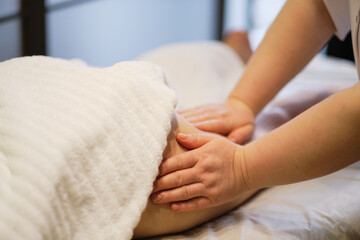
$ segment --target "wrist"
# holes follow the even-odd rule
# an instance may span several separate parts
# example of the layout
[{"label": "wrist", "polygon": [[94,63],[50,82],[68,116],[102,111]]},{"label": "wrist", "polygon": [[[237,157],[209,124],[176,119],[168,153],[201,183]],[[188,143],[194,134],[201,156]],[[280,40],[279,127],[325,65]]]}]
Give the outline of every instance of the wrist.
[{"label": "wrist", "polygon": [[232,106],[238,109],[247,109],[250,114],[255,118],[256,115],[254,109],[245,101],[239,97],[238,97],[234,95],[229,95],[228,100],[227,98],[227,103]]},{"label": "wrist", "polygon": [[[245,82],[244,77],[243,75],[238,84],[238,86],[237,85],[229,95],[228,97],[228,101],[237,102],[241,102],[249,108],[253,112],[255,116],[260,112],[267,103],[266,99],[260,98],[262,97],[259,97],[264,95],[255,94],[254,96],[253,92],[254,91],[249,88],[251,87],[244,86],[239,85],[240,82]],[[249,89],[247,90],[244,89]]]},{"label": "wrist", "polygon": [[234,155],[234,166],[236,175],[236,179],[238,187],[238,192],[243,192],[254,189],[248,170],[247,161],[246,162],[245,151],[245,147],[240,145],[239,144],[236,148]]}]

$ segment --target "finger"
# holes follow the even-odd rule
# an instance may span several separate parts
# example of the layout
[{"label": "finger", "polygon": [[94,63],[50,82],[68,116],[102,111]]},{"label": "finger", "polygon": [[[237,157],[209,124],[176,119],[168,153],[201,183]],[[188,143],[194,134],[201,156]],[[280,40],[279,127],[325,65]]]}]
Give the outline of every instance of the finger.
[{"label": "finger", "polygon": [[198,122],[193,124],[194,126],[200,130],[210,132],[216,133],[223,134],[223,135],[227,133],[226,129],[223,128],[223,125],[220,119],[213,119],[209,120],[206,120],[202,122]]},{"label": "finger", "polygon": [[152,201],[157,204],[168,203],[173,202],[184,201],[201,196],[205,193],[205,188],[204,184],[200,183],[194,183],[196,184],[187,185],[176,188],[170,190],[154,193],[151,196]]},{"label": "finger", "polygon": [[182,110],[180,110],[177,112],[181,114],[186,113],[196,111],[203,108],[203,106],[198,106],[194,107]]},{"label": "finger", "polygon": [[239,128],[238,128],[234,130],[228,135],[228,139],[233,142],[239,144],[241,144],[245,142],[250,139],[253,133],[254,127],[254,125],[253,124],[249,124],[243,127]]},{"label": "finger", "polygon": [[191,169],[182,170],[173,172],[166,175],[157,179],[154,181],[154,185],[153,192],[157,192],[160,191],[174,188],[182,186],[200,182],[199,173],[198,175],[198,170],[193,168],[189,168]]},{"label": "finger", "polygon": [[196,116],[188,117],[187,120],[191,123],[197,123],[202,122],[208,120],[216,119],[220,118],[220,115],[215,113],[204,113]]},{"label": "finger", "polygon": [[190,110],[186,112],[180,113],[180,115],[181,115],[186,119],[199,115],[200,115],[206,112],[206,109],[201,108],[199,107],[200,108]]},{"label": "finger", "polygon": [[[214,140],[216,137],[204,134],[184,134],[180,133],[176,135],[176,137],[177,141],[184,147],[190,149],[194,149],[200,147],[209,142],[212,140]],[[187,152],[190,156],[190,153],[193,157],[197,157],[194,155],[198,153],[194,151]]]},{"label": "finger", "polygon": [[213,112],[216,108],[214,104],[206,104],[208,105],[204,105],[192,108],[185,110],[179,111],[179,115],[180,113],[184,118],[188,118],[194,116],[207,112]]},{"label": "finger", "polygon": [[[195,108],[188,108],[188,109],[177,110],[177,113],[181,114],[191,110]],[[196,108],[198,107],[194,107]]]},{"label": "finger", "polygon": [[172,172],[176,171],[193,167],[197,162],[198,160],[198,155],[197,151],[189,151],[179,154],[178,154],[163,161],[162,162],[159,167],[159,172],[158,176],[160,177]]},{"label": "finger", "polygon": [[207,198],[203,197],[198,197],[187,201],[172,203],[171,205],[171,209],[176,212],[187,212],[194,211],[206,208],[213,206],[213,204],[211,200]]}]

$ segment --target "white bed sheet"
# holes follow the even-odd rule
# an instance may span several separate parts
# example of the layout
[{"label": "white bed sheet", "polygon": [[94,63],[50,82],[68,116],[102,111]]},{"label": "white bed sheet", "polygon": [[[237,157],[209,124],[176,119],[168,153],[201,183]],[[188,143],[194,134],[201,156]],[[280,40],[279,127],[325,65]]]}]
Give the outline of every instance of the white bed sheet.
[{"label": "white bed sheet", "polygon": [[[158,237],[151,239],[211,239],[215,240],[238,239],[360,239],[360,163],[356,163],[342,170],[327,176],[305,182],[266,189],[261,191],[244,204],[227,214],[184,233]],[[224,101],[226,96],[243,71],[243,65],[232,51],[220,43],[208,42],[204,43],[193,43],[174,45],[155,50],[140,57],[140,59],[151,61],[163,67],[168,77],[169,86],[173,86],[178,95],[181,108],[191,107],[206,102],[215,102]],[[277,97],[265,108],[264,113],[278,110],[285,104],[291,103],[310,98],[322,91],[327,94],[352,86],[357,83],[357,74],[354,64],[345,61],[318,56],[311,62],[309,66],[281,91]],[[269,126],[259,123],[253,138],[258,138],[269,131]],[[221,75],[224,71],[228,75]]]}]

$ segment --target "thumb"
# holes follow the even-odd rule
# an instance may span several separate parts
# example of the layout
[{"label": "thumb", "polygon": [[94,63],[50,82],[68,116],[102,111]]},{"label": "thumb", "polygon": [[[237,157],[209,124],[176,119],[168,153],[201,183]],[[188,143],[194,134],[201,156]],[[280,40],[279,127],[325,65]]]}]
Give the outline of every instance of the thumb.
[{"label": "thumb", "polygon": [[254,129],[254,125],[252,124],[248,124],[248,125],[238,128],[234,129],[236,130],[231,131],[227,138],[231,141],[237,143],[237,144],[241,144],[250,139],[253,133]]},{"label": "thumb", "polygon": [[200,147],[214,139],[215,139],[215,137],[203,134],[184,134],[180,133],[176,135],[176,137],[177,141],[184,147],[190,149],[194,149]]}]

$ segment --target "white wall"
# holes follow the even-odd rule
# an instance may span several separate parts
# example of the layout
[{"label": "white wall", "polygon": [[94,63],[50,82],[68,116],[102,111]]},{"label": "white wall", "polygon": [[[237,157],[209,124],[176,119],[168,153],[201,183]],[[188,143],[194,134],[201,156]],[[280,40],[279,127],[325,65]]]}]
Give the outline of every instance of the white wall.
[{"label": "white wall", "polygon": [[[108,66],[123,60],[130,60],[147,51],[156,47],[174,42],[207,40],[216,38],[216,0],[98,0],[80,4],[74,7],[51,11],[47,16],[48,23],[47,28],[47,44],[48,54],[55,57],[68,58],[81,58],[91,65]],[[59,2],[59,0],[52,0],[48,3]]]},{"label": "white wall", "polygon": [[243,31],[249,31],[249,38],[252,49],[255,50],[261,42],[269,27],[287,0],[226,0],[225,17],[225,24],[224,28],[225,32],[230,30],[234,31],[238,30]]},{"label": "white wall", "polygon": [[248,30],[249,26],[249,20],[251,13],[249,12],[250,10],[250,1],[252,0],[226,0],[225,3],[224,25],[224,33],[231,31],[239,31],[239,30],[243,31]]}]

